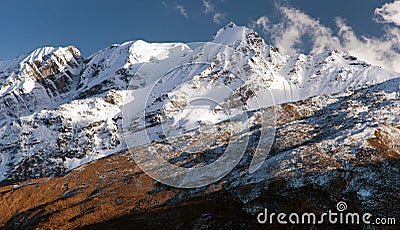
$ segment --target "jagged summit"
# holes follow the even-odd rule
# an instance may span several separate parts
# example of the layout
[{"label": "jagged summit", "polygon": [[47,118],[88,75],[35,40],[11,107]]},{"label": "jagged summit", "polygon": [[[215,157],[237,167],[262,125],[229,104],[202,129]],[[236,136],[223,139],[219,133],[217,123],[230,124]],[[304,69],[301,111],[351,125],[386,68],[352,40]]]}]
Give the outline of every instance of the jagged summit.
[{"label": "jagged summit", "polygon": [[[11,99],[17,95],[21,96],[19,104],[28,104],[32,108],[47,104],[62,99],[68,95],[74,87],[83,61],[79,50],[72,46],[67,47],[47,47],[36,49],[31,53],[26,55],[22,55],[15,59],[1,62],[0,65],[0,100]],[[32,104],[32,100],[37,102]]]},{"label": "jagged summit", "polygon": [[224,29],[236,27],[237,25],[232,21],[230,22],[222,28],[224,28]]}]

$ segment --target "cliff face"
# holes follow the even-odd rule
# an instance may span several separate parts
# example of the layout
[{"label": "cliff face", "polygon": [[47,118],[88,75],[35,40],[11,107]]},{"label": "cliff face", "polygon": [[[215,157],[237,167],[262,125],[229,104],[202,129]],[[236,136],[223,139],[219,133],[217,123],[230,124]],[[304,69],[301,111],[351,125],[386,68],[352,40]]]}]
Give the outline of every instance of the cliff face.
[{"label": "cliff face", "polygon": [[[380,69],[345,53],[329,51],[313,56],[300,55],[290,56],[282,54],[275,48],[266,44],[258,34],[250,29],[229,24],[217,32],[208,43],[198,44],[169,43],[165,44],[152,44],[141,41],[123,43],[106,48],[85,59],[76,48],[43,48],[9,61],[0,61],[0,153],[0,179],[4,186],[0,188],[1,225],[17,228],[72,228],[92,225],[125,227],[120,223],[132,222],[144,227],[164,226],[171,217],[183,220],[174,222],[165,227],[260,227],[256,222],[256,215],[266,208],[272,211],[299,212],[306,211],[323,212],[334,208],[337,202],[345,201],[353,212],[368,212],[376,216],[399,216],[399,183],[397,178],[399,171],[399,85],[398,74]],[[242,146],[244,141],[243,156],[233,170],[212,184],[192,189],[178,189],[155,181],[139,168],[135,156],[139,154],[147,161],[154,156],[161,156],[174,165],[189,168],[209,165],[221,157],[229,145]],[[272,144],[261,153],[267,157],[260,167],[253,167],[253,160],[262,143]],[[270,136],[264,137],[265,124],[270,126]],[[219,172],[219,167],[207,172],[210,177]],[[208,102],[198,101],[207,97]]]}]

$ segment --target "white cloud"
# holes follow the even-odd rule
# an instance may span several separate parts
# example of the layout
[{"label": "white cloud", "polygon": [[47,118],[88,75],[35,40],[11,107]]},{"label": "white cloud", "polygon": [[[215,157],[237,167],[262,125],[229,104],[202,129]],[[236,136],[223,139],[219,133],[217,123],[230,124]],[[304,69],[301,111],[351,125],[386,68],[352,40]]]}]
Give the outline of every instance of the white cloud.
[{"label": "white cloud", "polygon": [[[261,17],[256,21],[252,21],[251,26],[261,28],[268,35],[274,46],[280,49],[283,53],[292,54],[302,52],[301,46],[307,38],[311,45],[310,53],[313,54],[319,53],[325,50],[330,50],[335,49],[348,52],[369,63],[391,70],[400,72],[400,28],[387,26],[384,27],[385,33],[382,37],[377,38],[373,37],[357,36],[351,27],[346,24],[344,19],[340,18],[336,18],[336,24],[339,30],[335,35],[331,29],[323,25],[316,19],[299,10],[287,7],[277,6],[278,10],[282,14],[283,18],[282,22],[272,25],[266,16]],[[387,9],[386,4],[383,7],[375,10],[376,15],[380,15],[383,11],[379,9]],[[393,22],[393,16],[390,21]],[[384,20],[388,21],[388,17]]]},{"label": "white cloud", "polygon": [[225,14],[221,13],[215,13],[213,16],[213,22],[218,23],[216,24],[221,24],[222,22],[225,18]]},{"label": "white cloud", "polygon": [[398,26],[400,26],[400,1],[395,1],[392,3],[388,3],[384,4],[381,8],[377,8],[374,12],[376,16],[375,19],[377,22],[386,23],[392,23]]},{"label": "white cloud", "polygon": [[189,15],[188,15],[186,10],[183,5],[177,4],[176,5],[175,9],[178,10],[179,13],[186,18],[189,18]]},{"label": "white cloud", "polygon": [[388,27],[385,28],[385,35],[380,38],[371,37],[373,38],[364,37],[358,38],[350,26],[346,25],[343,19],[338,18],[336,23],[339,28],[338,34],[342,41],[342,49],[347,51],[363,60],[375,65],[383,67],[383,68],[400,72],[400,29],[396,28]]},{"label": "white cloud", "polygon": [[226,14],[227,13],[223,13],[216,11],[215,6],[211,3],[213,2],[209,1],[203,0],[203,5],[205,9],[203,10],[204,14],[207,14],[212,13],[213,15],[213,22],[219,24],[220,24],[225,20]]},{"label": "white cloud", "polygon": [[268,25],[269,23],[270,25],[270,23],[269,19],[265,16],[263,16],[261,17],[255,21],[253,19],[251,22],[250,27],[254,28],[259,27],[261,28],[264,33],[265,33],[269,30]]},{"label": "white cloud", "polygon": [[214,5],[210,2],[212,1],[207,1],[203,0],[203,5],[205,8],[204,13],[206,14],[215,12],[214,11]]},{"label": "white cloud", "polygon": [[301,44],[302,40],[301,40],[304,35],[308,35],[311,39],[313,45],[310,52],[311,54],[319,53],[327,49],[336,49],[340,47],[340,43],[338,38],[333,35],[332,30],[322,25],[319,21],[300,11],[296,9],[285,7],[278,7],[279,10],[285,18],[285,22],[280,23],[271,27],[271,34],[274,39],[275,43],[281,50],[290,54],[295,53],[298,51],[296,47]]}]

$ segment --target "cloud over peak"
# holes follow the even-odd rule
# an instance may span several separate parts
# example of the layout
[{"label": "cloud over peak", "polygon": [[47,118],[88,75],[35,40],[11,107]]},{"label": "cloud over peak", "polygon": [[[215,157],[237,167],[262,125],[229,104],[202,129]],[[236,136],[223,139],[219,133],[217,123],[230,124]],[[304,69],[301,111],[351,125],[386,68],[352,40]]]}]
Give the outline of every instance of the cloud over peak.
[{"label": "cloud over peak", "polygon": [[400,1],[395,1],[392,3],[387,3],[385,4],[380,8],[375,9],[374,14],[376,15],[375,19],[377,22],[386,23],[392,23],[398,26],[400,26]]},{"label": "cloud over peak", "polygon": [[222,13],[217,11],[213,3],[210,1],[203,0],[204,14],[212,14],[213,16],[213,22],[219,24],[221,24],[225,19],[226,13]]},{"label": "cloud over peak", "polygon": [[[302,44],[307,42],[311,43],[310,55],[333,49],[344,51],[356,56],[360,59],[375,65],[391,70],[400,72],[400,27],[385,25],[384,29],[385,33],[382,37],[374,37],[358,36],[349,25],[346,24],[345,19],[336,17],[335,21],[339,32],[334,33],[331,29],[324,25],[318,20],[299,10],[284,6],[276,6],[283,19],[278,23],[272,24],[265,15],[256,20],[251,22],[250,26],[254,28],[259,28],[266,34],[268,39],[272,41],[273,45],[285,53],[292,54],[304,52],[301,47]],[[400,1],[396,1],[392,3],[383,5],[382,7],[375,10],[375,16],[380,18],[378,22],[387,23],[392,23],[396,25],[400,25]]]}]

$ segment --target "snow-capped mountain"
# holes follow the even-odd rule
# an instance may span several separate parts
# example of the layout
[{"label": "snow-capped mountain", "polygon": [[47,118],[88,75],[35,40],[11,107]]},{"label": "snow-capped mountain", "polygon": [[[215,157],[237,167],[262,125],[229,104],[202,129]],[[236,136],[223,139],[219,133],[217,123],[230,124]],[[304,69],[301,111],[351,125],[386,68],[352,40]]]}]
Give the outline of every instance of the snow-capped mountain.
[{"label": "snow-capped mountain", "polygon": [[[172,43],[158,44],[136,41],[111,46],[99,51],[87,58],[82,57],[76,48],[42,48],[12,60],[0,62],[0,186],[0,226],[6,228],[29,229],[96,227],[97,223],[112,228],[124,227],[125,221],[149,228],[203,227],[218,228],[260,228],[255,221],[258,214],[266,208],[275,212],[318,213],[334,210],[339,201],[346,201],[350,212],[372,213],[374,217],[398,217],[399,186],[400,82],[399,74],[370,65],[348,54],[332,50],[312,56],[303,55],[287,56],[268,44],[253,30],[230,23],[215,34],[208,43]],[[179,168],[200,168],[213,164],[223,157],[230,144],[234,150],[230,153],[243,152],[238,159],[225,158],[224,165],[234,164],[228,175],[222,167],[210,167],[200,178],[208,178],[221,173],[222,177],[192,189],[180,189],[187,184],[186,177],[173,175],[173,179],[183,186],[170,186],[157,182],[157,178],[143,169],[141,162],[152,162],[152,158],[161,157]],[[267,126],[269,135],[264,135]]]},{"label": "snow-capped mountain", "polygon": [[[266,44],[264,40],[253,30],[230,23],[215,34],[208,43],[200,44],[167,43],[158,44],[141,41],[128,42],[103,49],[87,58],[81,56],[79,50],[73,47],[59,48],[42,48],[12,60],[0,62],[0,108],[2,115],[0,119],[0,180],[16,181],[32,178],[59,175],[73,168],[94,160],[123,150],[127,148],[145,144],[149,141],[158,141],[166,138],[159,133],[162,122],[156,119],[161,113],[175,123],[186,119],[185,130],[194,129],[201,113],[212,125],[228,118],[225,112],[217,112],[218,108],[238,109],[236,113],[258,109],[286,102],[302,100],[316,95],[337,93],[366,87],[398,77],[397,73],[388,71],[361,61],[349,54],[335,51],[329,51],[313,56],[300,55],[290,56],[280,53],[278,49]],[[186,103],[194,100],[199,97],[211,97],[216,103],[212,106],[208,104],[198,113],[186,109]],[[132,142],[125,143],[123,136],[123,116],[128,128],[135,137]],[[150,140],[141,140],[142,132],[147,126]],[[150,120],[143,121],[145,112]],[[123,110],[129,111],[129,114],[122,114]]]}]

